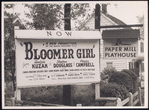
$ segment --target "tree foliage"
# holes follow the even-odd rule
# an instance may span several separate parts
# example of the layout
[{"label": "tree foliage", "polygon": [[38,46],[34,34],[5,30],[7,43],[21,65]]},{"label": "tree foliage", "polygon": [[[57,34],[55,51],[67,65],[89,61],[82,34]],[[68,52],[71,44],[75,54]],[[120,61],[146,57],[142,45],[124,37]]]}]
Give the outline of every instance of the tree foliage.
[{"label": "tree foliage", "polygon": [[[5,79],[5,83],[10,82],[8,81],[13,81],[14,89],[15,91],[15,57],[14,42],[14,30],[13,23],[14,15],[11,13],[7,13],[9,12],[4,11],[4,19],[5,17],[4,22],[4,66],[5,64],[4,69],[4,73],[5,73],[4,77]],[[12,9],[14,5],[12,4],[6,4],[4,5],[6,10],[8,8],[10,9],[11,7]]]},{"label": "tree foliage", "polygon": [[76,19],[81,16],[84,17],[86,16],[87,9],[91,6],[87,3],[81,4],[76,4],[76,3],[72,5],[72,9],[71,13],[72,11],[71,17],[74,19]]},{"label": "tree foliage", "polygon": [[[28,7],[30,10],[30,12],[25,14],[27,17],[33,20],[33,22],[27,22],[27,25],[29,25],[34,28],[36,29],[40,29],[53,30],[57,28],[60,29],[62,28],[64,21],[65,17],[64,19],[64,4],[25,4],[25,7]],[[85,4],[72,4],[71,6],[71,10],[70,19],[76,20],[79,16],[80,17],[84,20],[83,18],[89,17],[89,14],[87,13],[89,9],[90,5],[87,3],[83,3]],[[78,24],[79,23],[83,21],[77,20]]]},{"label": "tree foliage", "polygon": [[36,4],[28,5],[30,4],[25,4],[25,8],[26,7],[30,8],[30,13],[26,13],[26,16],[33,19],[33,21],[34,22],[30,23],[29,22],[27,23],[36,29],[42,30],[43,29],[50,30],[54,30],[55,26],[56,27],[60,28],[60,26],[62,22],[60,22],[61,17],[63,14],[62,9],[62,5],[60,4]]}]

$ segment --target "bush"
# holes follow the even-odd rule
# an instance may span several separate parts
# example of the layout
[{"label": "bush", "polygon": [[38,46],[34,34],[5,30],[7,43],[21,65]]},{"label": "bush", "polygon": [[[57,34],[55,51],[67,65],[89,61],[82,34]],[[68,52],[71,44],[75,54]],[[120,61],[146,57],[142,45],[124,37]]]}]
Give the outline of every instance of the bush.
[{"label": "bush", "polygon": [[101,80],[100,82],[100,86],[104,86],[102,85],[109,83],[105,80]]},{"label": "bush", "polygon": [[100,76],[102,81],[103,80],[108,80],[111,74],[115,73],[116,72],[118,71],[113,67],[111,68],[103,68],[105,69],[101,72]]},{"label": "bush", "polygon": [[13,89],[12,82],[8,82],[10,83],[6,83],[5,86],[5,92],[4,90],[5,94],[5,98],[9,98],[14,97],[14,93]]},{"label": "bush", "polygon": [[119,85],[115,83],[106,83],[108,84],[103,84],[105,85],[101,86],[100,91],[100,96],[103,97],[118,97],[122,99],[120,100],[123,100],[128,97],[128,93],[129,93],[127,89],[126,88],[126,87]]},{"label": "bush", "polygon": [[133,86],[133,88],[131,92],[134,93],[135,93],[135,92],[138,88],[138,84],[139,84],[137,75],[131,70],[125,69],[124,68],[121,72],[128,74],[131,78]]},{"label": "bush", "polygon": [[82,104],[82,106],[92,106],[94,104],[95,96],[95,89],[94,84],[90,85],[73,85],[72,87],[72,91],[71,95],[72,101],[71,99],[72,103],[71,101],[72,105],[71,103],[72,106],[76,106],[76,104]]},{"label": "bush", "polygon": [[63,91],[62,86],[52,86],[48,87],[37,87],[27,88],[23,88],[21,91],[21,99],[23,100],[37,102],[49,103],[56,104],[62,104],[62,93]]},{"label": "bush", "polygon": [[123,72],[115,72],[115,73],[111,75],[108,81],[109,83],[113,82],[111,83],[115,83],[126,87],[129,92],[132,92],[133,88],[133,83],[132,85],[133,81],[132,83],[132,78],[130,77],[131,76]]}]

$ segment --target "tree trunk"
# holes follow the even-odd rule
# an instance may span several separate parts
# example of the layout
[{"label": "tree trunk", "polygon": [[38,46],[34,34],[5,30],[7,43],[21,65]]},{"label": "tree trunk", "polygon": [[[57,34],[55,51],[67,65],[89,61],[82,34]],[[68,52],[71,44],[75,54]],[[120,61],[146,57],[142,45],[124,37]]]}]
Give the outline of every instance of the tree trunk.
[{"label": "tree trunk", "polygon": [[13,71],[12,73],[12,77],[13,87],[14,92],[16,89],[15,80],[15,76],[14,75],[15,71]]}]

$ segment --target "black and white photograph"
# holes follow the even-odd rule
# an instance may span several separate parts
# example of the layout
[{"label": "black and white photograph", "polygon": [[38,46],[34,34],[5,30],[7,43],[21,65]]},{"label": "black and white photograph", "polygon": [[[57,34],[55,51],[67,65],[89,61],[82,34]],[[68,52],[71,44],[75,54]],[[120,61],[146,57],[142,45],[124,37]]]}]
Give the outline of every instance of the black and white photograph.
[{"label": "black and white photograph", "polygon": [[12,1],[8,1],[6,2],[1,2],[2,9],[1,12],[2,17],[1,24],[1,30],[2,34],[1,41],[1,62],[2,66],[1,85],[2,96],[1,100],[3,109],[83,109],[97,109],[106,108],[110,109],[119,108],[148,108],[148,1],[45,1],[37,1],[39,2],[31,1],[18,2]]}]

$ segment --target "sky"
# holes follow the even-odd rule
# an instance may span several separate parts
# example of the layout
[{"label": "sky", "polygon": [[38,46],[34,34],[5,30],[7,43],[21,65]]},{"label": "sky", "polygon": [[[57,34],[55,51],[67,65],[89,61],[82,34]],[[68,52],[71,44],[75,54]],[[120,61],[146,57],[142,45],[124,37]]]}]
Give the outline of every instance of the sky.
[{"label": "sky", "polygon": [[115,3],[118,5],[116,6],[114,6],[114,2],[113,4],[112,2],[110,6],[108,6],[108,12],[109,14],[114,16],[125,22],[127,24],[137,24],[139,23],[137,19],[137,16],[143,16],[145,12],[147,13],[146,11],[145,2],[139,1],[138,2],[134,1],[129,1],[125,2],[119,2]]},{"label": "sky", "polygon": [[[105,2],[99,2],[100,3],[98,4],[104,3],[108,3],[107,11],[108,13],[109,14],[121,20],[127,24],[139,24],[137,17],[138,16],[143,16],[145,12],[146,14],[147,12],[147,2],[143,1],[118,1],[114,2],[109,1]],[[27,12],[29,12],[28,8],[24,8],[24,6],[20,3],[15,3],[17,4],[14,9],[13,11],[16,12],[20,13],[20,18],[23,19],[28,19],[26,18],[24,13]],[[98,2],[89,2],[91,5],[92,10],[94,7],[95,9],[95,4],[98,3]],[[10,11],[12,11],[11,9]]]}]

